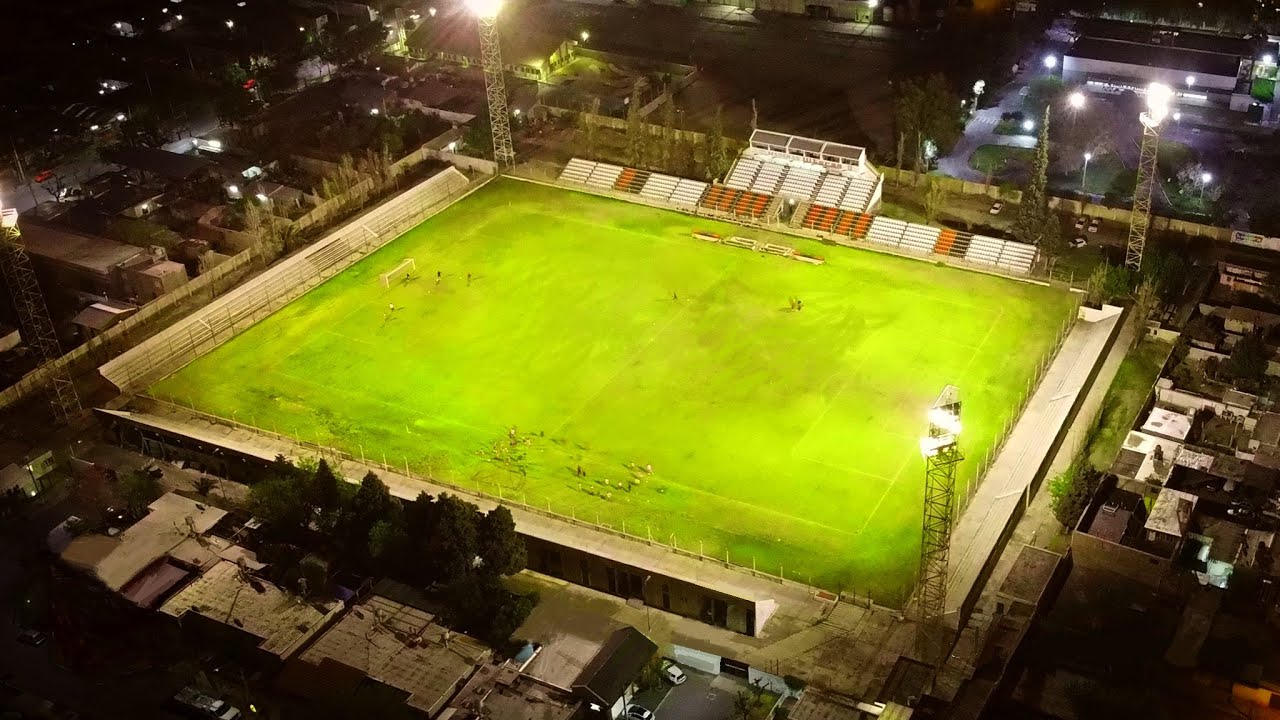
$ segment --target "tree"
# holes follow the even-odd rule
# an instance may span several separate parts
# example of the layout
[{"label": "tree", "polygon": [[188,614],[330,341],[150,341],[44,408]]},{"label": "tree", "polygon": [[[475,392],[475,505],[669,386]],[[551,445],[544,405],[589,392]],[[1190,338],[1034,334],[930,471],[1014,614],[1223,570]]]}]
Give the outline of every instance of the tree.
[{"label": "tree", "polygon": [[482,516],[478,526],[479,542],[478,551],[484,571],[498,575],[512,575],[524,569],[527,559],[524,541],[516,531],[514,520],[509,509],[500,505]]},{"label": "tree", "polygon": [[599,115],[601,101],[599,97],[592,97],[587,109],[579,115],[579,124],[582,135],[582,146],[587,157],[594,158],[597,153],[597,135],[595,118]]},{"label": "tree", "polygon": [[306,555],[298,564],[300,576],[299,580],[300,592],[305,599],[321,594],[326,590],[328,583],[329,566],[325,560],[315,555]]},{"label": "tree", "polygon": [[627,163],[637,168],[645,163],[646,140],[645,135],[647,129],[640,115],[641,105],[641,96],[638,82],[629,99],[626,121]]},{"label": "tree", "polygon": [[351,27],[340,33],[330,33],[321,49],[321,57],[337,65],[343,65],[366,58],[386,42],[386,30],[380,21],[368,21]]},{"label": "tree", "polygon": [[297,538],[311,518],[312,510],[306,498],[306,488],[297,478],[287,475],[277,475],[251,485],[248,501],[249,510],[267,524],[269,532],[279,537],[290,539]]},{"label": "tree", "polygon": [[391,513],[387,519],[377,521],[369,531],[368,554],[376,568],[383,572],[396,568],[409,543],[403,512],[399,511],[401,504],[395,503],[396,511]]},{"label": "tree", "polygon": [[1023,193],[1011,231],[1016,239],[1027,244],[1039,245],[1048,233],[1055,231],[1058,224],[1048,206],[1047,185],[1049,165],[1049,144],[1050,112],[1046,108],[1041,126],[1034,159],[1031,179]]},{"label": "tree", "polygon": [[1101,479],[1100,474],[1094,469],[1081,467],[1081,460],[1076,460],[1060,474],[1050,480],[1049,487],[1052,509],[1055,517],[1064,529],[1074,528]]},{"label": "tree", "polygon": [[1147,321],[1159,306],[1161,301],[1156,283],[1150,279],[1146,279],[1138,286],[1133,296],[1132,320],[1135,330],[1132,347],[1136,347],[1145,337],[1147,333]]},{"label": "tree", "polygon": [[1256,331],[1243,336],[1236,342],[1231,354],[1221,367],[1230,377],[1247,386],[1260,382],[1265,375],[1268,365],[1269,353],[1262,331]]},{"label": "tree", "polygon": [[938,177],[930,176],[928,180],[923,200],[924,211],[927,223],[932,224],[936,218],[940,210],[945,206],[947,193]]},{"label": "tree", "polygon": [[159,481],[163,474],[159,468],[149,467],[133,471],[120,478],[115,492],[129,514],[134,516],[142,514],[150,503],[160,496],[162,490]]},{"label": "tree", "polygon": [[115,217],[110,220],[105,233],[108,238],[127,244],[145,248],[156,245],[166,248],[173,248],[183,238],[163,225],[143,218]]},{"label": "tree", "polygon": [[339,490],[341,481],[331,468],[326,459],[320,459],[315,471],[310,480],[308,498],[313,507],[322,512],[336,510],[340,499]]},{"label": "tree", "polygon": [[712,128],[706,139],[706,175],[709,180],[713,180],[722,176],[728,169],[730,161],[726,139],[724,134],[723,117],[723,106],[717,106]]},{"label": "tree", "polygon": [[398,502],[391,494],[385,483],[371,470],[362,479],[360,486],[343,511],[338,525],[339,547],[346,561],[357,567],[362,567],[368,560],[370,545],[369,536],[374,526],[381,520],[386,520],[394,511],[391,507]]},{"label": "tree", "polygon": [[1217,201],[1222,194],[1224,186],[1222,182],[1214,183],[1204,179],[1213,177],[1204,165],[1198,162],[1190,162],[1183,165],[1176,173],[1175,178],[1179,194],[1187,197],[1201,200],[1208,205]]},{"label": "tree", "polygon": [[676,106],[674,96],[668,95],[667,100],[663,105],[662,132],[659,147],[659,165],[662,170],[670,171],[673,157],[676,151]]},{"label": "tree", "polygon": [[413,511],[410,515],[410,534],[423,557],[422,569],[429,575],[424,582],[447,584],[472,574],[479,551],[478,526],[479,513],[474,505],[456,496],[446,493],[433,500],[423,492],[415,501]]},{"label": "tree", "polygon": [[494,156],[492,129],[489,119],[483,114],[474,118],[467,126],[462,139],[463,147],[468,150],[470,155],[486,159],[492,160]]},{"label": "tree", "polygon": [[947,154],[963,132],[963,117],[958,96],[952,91],[944,76],[936,73],[924,78],[912,78],[900,83],[894,107],[897,130],[899,134],[915,144],[913,154],[916,171],[921,172],[926,164],[925,152],[926,142],[930,140],[938,153]]}]

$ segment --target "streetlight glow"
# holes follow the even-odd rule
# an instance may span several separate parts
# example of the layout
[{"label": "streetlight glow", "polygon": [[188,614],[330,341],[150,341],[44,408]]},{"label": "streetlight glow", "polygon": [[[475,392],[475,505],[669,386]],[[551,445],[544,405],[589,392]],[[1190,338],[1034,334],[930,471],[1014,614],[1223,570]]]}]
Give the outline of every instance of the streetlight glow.
[{"label": "streetlight glow", "polygon": [[1086,163],[1091,160],[1093,156],[1091,152],[1086,152],[1082,155]]},{"label": "streetlight glow", "polygon": [[1051,54],[1044,57],[1043,62],[1044,67],[1051,70],[1057,67],[1058,61],[1057,57]]},{"label": "streetlight glow", "polygon": [[974,82],[973,89],[973,93],[976,95],[981,95],[985,90],[985,80],[980,79]]},{"label": "streetlight glow", "polygon": [[502,0],[465,0],[465,4],[470,11],[477,16],[483,18],[493,18],[497,16],[501,8]]},{"label": "streetlight glow", "polygon": [[227,28],[229,29],[233,29],[235,24],[233,20],[228,19],[224,21]]},{"label": "streetlight glow", "polygon": [[1211,173],[1207,172],[1203,172],[1200,177],[1200,179],[1203,184],[1207,184],[1212,181],[1212,177]]},{"label": "streetlight glow", "polygon": [[1196,83],[1196,76],[1188,74],[1185,79],[1185,82],[1189,89],[1191,87]]},{"label": "streetlight glow", "polygon": [[1262,65],[1270,65],[1274,63],[1274,59],[1273,55],[1269,54],[1265,54],[1262,59]]},{"label": "streetlight glow", "polygon": [[1076,109],[1080,109],[1085,105],[1086,99],[1084,94],[1079,91],[1073,91],[1068,97],[1068,103],[1071,108]]},{"label": "streetlight glow", "polygon": [[1022,129],[1027,132],[1031,132],[1035,127],[1034,121],[1027,119],[1022,122]]}]

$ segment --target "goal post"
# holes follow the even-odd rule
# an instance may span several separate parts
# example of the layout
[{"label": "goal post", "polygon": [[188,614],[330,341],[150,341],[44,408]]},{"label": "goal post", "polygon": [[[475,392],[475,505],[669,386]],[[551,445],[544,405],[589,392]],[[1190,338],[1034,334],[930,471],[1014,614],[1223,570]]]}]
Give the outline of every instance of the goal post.
[{"label": "goal post", "polygon": [[408,258],[389,271],[380,275],[380,282],[385,287],[390,287],[392,280],[403,272],[406,278],[416,271],[416,265],[414,259]]}]

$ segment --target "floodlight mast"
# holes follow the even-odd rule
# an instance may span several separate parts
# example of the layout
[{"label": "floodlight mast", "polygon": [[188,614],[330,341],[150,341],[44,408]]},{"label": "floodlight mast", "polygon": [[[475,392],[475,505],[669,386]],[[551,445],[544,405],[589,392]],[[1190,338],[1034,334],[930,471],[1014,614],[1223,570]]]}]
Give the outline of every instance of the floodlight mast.
[{"label": "floodlight mast", "polygon": [[961,431],[959,389],[953,385],[947,385],[928,412],[928,431],[920,440],[920,449],[926,463],[925,490],[923,509],[922,538],[917,609],[921,620],[929,621],[941,618],[945,611],[950,538],[953,519],[956,470],[963,457],[957,444]]},{"label": "floodlight mast", "polygon": [[1140,272],[1150,218],[1153,188],[1157,170],[1157,159],[1159,144],[1159,127],[1168,114],[1173,92],[1167,85],[1151,82],[1146,91],[1147,110],[1139,116],[1143,133],[1126,249],[1126,268]]},{"label": "floodlight mast", "polygon": [[51,381],[52,389],[52,406],[60,422],[67,423],[81,410],[81,405],[70,374],[52,364],[60,358],[62,351],[40,286],[30,259],[20,238],[17,210],[0,206],[0,271],[11,295],[25,340],[38,354]]},{"label": "floodlight mast", "polygon": [[514,165],[514,153],[508,113],[505,83],[498,31],[496,23],[501,7],[501,0],[467,0],[468,9],[477,16],[481,48],[481,61],[485,82],[487,101],[490,116],[494,158],[500,169]]}]

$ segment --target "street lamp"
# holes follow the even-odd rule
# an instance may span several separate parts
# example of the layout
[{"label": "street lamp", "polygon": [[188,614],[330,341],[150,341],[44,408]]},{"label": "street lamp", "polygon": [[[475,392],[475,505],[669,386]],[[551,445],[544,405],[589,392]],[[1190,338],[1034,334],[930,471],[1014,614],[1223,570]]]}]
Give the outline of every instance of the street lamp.
[{"label": "street lamp", "polygon": [[1185,77],[1185,82],[1188,88],[1191,88],[1195,84],[1196,80],[1196,76],[1190,74]]},{"label": "street lamp", "polygon": [[235,24],[233,20],[228,19],[224,21],[225,24],[228,29],[233,29]]},{"label": "street lamp", "polygon": [[1088,165],[1093,156],[1091,152],[1085,152],[1083,155],[1084,162],[1082,175],[1081,188],[1082,192],[1087,192],[1087,171]]},{"label": "street lamp", "polygon": [[1057,67],[1058,61],[1057,56],[1050,54],[1045,56],[1043,60],[1043,64],[1045,68],[1051,70]]},{"label": "street lamp", "polygon": [[582,43],[586,43],[590,37],[590,33],[586,30],[582,30],[580,33],[580,38]]},{"label": "street lamp", "polygon": [[1081,109],[1085,105],[1086,99],[1085,95],[1079,91],[1073,91],[1068,97],[1068,103],[1071,108],[1077,110]]},{"label": "street lamp", "polygon": [[1211,173],[1207,172],[1202,172],[1199,178],[1200,182],[1200,199],[1203,204],[1204,193],[1205,187],[1212,181],[1213,177]]},{"label": "street lamp", "polygon": [[1023,121],[1021,126],[1024,131],[1029,133],[1033,131],[1035,127],[1034,120],[1027,119]]},{"label": "street lamp", "polygon": [[1269,54],[1265,54],[1262,59],[1262,63],[1264,66],[1274,64],[1274,59],[1273,55]]}]

